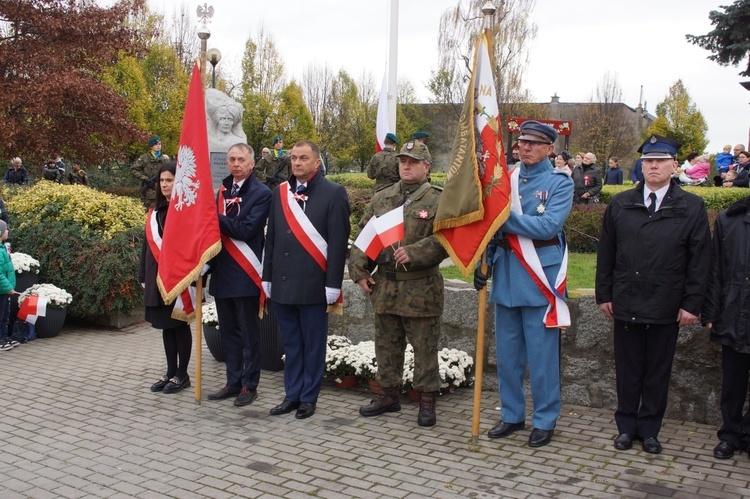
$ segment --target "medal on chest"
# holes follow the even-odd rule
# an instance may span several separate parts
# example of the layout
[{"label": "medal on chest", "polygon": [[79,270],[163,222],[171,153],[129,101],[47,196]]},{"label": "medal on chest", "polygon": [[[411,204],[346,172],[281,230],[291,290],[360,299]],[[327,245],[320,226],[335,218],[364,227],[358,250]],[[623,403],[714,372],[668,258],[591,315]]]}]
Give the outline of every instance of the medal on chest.
[{"label": "medal on chest", "polygon": [[419,209],[418,215],[420,219],[427,219],[429,216],[428,211],[425,209],[421,209],[420,211]]}]

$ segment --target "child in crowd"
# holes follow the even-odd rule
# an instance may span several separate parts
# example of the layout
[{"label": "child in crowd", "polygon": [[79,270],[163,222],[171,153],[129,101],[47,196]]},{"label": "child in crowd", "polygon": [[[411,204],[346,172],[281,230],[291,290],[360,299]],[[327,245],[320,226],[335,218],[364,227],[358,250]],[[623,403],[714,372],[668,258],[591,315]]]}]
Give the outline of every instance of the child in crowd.
[{"label": "child in crowd", "polygon": [[[0,351],[6,351],[21,343],[16,340],[8,340],[8,326],[10,310],[10,303],[11,295],[15,294],[15,290],[16,280],[14,267],[5,245],[0,244]],[[6,222],[0,220],[0,242],[5,241],[8,237],[8,230]]]},{"label": "child in crowd", "polygon": [[734,161],[732,153],[732,145],[725,145],[722,152],[718,154],[715,161],[717,173],[722,174],[726,173],[729,169],[729,167]]},{"label": "child in crowd", "polygon": [[[737,177],[737,172],[732,169],[731,169],[725,173],[723,178],[724,182],[730,182],[736,179]],[[727,185],[721,184],[725,187],[727,187]]]}]

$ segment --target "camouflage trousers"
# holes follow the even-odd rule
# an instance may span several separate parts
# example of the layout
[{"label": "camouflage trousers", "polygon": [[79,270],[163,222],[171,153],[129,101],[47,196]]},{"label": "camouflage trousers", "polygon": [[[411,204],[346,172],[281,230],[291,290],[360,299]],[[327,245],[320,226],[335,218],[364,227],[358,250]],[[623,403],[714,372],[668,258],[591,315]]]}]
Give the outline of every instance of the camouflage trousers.
[{"label": "camouflage trousers", "polygon": [[418,318],[414,318],[388,314],[375,314],[375,347],[378,370],[377,379],[381,386],[386,387],[401,386],[404,368],[404,355],[407,339],[414,349],[414,368],[413,387],[420,391],[429,392],[439,390],[441,384],[438,361],[438,346],[441,320],[441,316]]}]

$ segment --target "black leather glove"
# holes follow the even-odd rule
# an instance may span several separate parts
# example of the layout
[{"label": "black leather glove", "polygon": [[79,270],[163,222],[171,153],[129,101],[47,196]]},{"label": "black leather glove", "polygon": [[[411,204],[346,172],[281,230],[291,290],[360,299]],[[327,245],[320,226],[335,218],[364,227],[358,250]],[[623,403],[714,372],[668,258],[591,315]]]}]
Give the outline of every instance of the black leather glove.
[{"label": "black leather glove", "polygon": [[491,277],[492,273],[492,268],[488,266],[488,271],[486,275],[481,272],[481,267],[478,266],[475,270],[474,275],[474,285],[475,289],[479,291],[487,285],[487,280]]}]

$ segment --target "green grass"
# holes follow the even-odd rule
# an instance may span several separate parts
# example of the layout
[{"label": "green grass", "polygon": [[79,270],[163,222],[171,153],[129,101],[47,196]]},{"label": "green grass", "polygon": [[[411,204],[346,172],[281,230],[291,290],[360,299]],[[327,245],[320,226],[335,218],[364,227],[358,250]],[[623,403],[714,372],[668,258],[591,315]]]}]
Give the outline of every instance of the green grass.
[{"label": "green grass", "polygon": [[[569,255],[567,281],[568,279],[568,291],[571,297],[577,297],[583,294],[590,294],[594,288],[596,261],[596,254],[592,253],[571,253]],[[457,279],[467,282],[473,282],[473,274],[466,278],[463,277],[455,266],[441,267],[441,272],[444,278]]]}]

